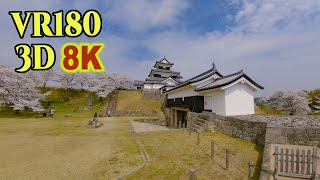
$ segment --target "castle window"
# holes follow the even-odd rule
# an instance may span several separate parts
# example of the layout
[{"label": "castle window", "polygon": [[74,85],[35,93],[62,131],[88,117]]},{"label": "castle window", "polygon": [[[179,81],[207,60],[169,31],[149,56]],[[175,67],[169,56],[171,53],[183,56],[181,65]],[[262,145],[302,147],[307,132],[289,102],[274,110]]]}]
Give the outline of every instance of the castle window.
[{"label": "castle window", "polygon": [[161,77],[161,75],[159,74],[154,74],[154,77]]}]

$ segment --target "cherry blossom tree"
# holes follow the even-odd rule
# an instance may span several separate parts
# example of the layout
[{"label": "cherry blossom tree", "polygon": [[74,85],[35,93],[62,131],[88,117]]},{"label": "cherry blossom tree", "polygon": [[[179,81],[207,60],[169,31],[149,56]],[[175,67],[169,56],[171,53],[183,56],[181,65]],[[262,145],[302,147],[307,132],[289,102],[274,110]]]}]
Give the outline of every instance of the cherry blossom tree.
[{"label": "cherry blossom tree", "polygon": [[73,73],[66,73],[62,71],[61,71],[57,74],[57,78],[58,79],[54,80],[60,84],[62,88],[67,89],[73,88],[76,84],[75,78],[76,80],[76,75]]},{"label": "cherry blossom tree", "polygon": [[54,69],[48,69],[50,70],[40,71],[30,71],[25,74],[30,78],[36,83],[38,87],[46,87],[48,83],[49,82],[54,80],[56,75],[56,73]]},{"label": "cherry blossom tree", "polygon": [[83,73],[76,73],[75,75],[75,79],[74,79],[76,86],[80,86],[80,89],[83,89],[84,87],[89,85],[92,78],[93,78],[92,75],[93,74]]},{"label": "cherry blossom tree", "polygon": [[89,90],[96,93],[99,97],[105,97],[111,92],[115,90],[122,89],[129,89],[133,88],[133,83],[130,79],[125,76],[120,75],[115,73],[108,74],[104,73],[98,73],[100,74],[96,74],[91,80],[89,84]]},{"label": "cherry blossom tree", "polygon": [[97,74],[90,80],[89,85],[89,91],[95,92],[99,97],[105,97],[111,92],[115,89],[115,84],[110,76],[109,76],[105,73],[101,73]]},{"label": "cherry blossom tree", "polygon": [[134,88],[133,83],[133,81],[126,76],[118,75],[116,73],[114,77],[116,78],[115,83],[116,81],[116,88],[119,89],[132,89]]},{"label": "cherry blossom tree", "polygon": [[34,80],[24,74],[16,73],[13,68],[4,65],[0,65],[0,105],[7,105],[11,106],[15,110],[19,111],[20,110],[24,110],[28,107],[34,111],[42,111],[43,109],[39,101],[44,98],[46,94],[44,95],[40,93],[38,89],[36,89],[37,85]]},{"label": "cherry blossom tree", "polygon": [[303,91],[276,91],[269,99],[269,101],[270,105],[278,110],[285,112],[285,113],[294,115],[295,114],[305,114],[311,111],[309,104],[307,93]]}]

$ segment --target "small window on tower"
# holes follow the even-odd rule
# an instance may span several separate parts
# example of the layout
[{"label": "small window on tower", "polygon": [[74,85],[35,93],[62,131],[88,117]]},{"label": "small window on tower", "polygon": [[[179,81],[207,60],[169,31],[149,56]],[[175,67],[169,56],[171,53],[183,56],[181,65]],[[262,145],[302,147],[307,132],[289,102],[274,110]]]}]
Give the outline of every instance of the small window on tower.
[{"label": "small window on tower", "polygon": [[166,67],[166,70],[170,70],[170,67]]},{"label": "small window on tower", "polygon": [[165,87],[162,91],[164,94],[166,92],[166,88]]},{"label": "small window on tower", "polygon": [[161,75],[159,74],[154,74],[154,77],[161,77]]}]

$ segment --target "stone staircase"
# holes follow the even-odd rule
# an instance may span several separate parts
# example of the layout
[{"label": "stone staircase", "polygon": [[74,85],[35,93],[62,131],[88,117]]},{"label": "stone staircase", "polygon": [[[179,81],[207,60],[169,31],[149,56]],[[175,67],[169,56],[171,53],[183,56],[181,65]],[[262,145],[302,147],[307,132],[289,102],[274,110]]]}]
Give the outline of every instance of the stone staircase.
[{"label": "stone staircase", "polygon": [[106,110],[104,116],[105,117],[109,116],[108,115],[108,112],[111,112],[111,116],[114,116],[116,109],[117,105],[118,93],[119,92],[115,91],[113,92],[107,97],[106,104]]},{"label": "stone staircase", "polygon": [[208,124],[206,120],[196,117],[197,118],[191,119],[193,120],[188,120],[188,129],[192,130],[193,131],[197,131],[195,132],[199,131],[201,132],[202,131],[207,131],[208,127]]}]

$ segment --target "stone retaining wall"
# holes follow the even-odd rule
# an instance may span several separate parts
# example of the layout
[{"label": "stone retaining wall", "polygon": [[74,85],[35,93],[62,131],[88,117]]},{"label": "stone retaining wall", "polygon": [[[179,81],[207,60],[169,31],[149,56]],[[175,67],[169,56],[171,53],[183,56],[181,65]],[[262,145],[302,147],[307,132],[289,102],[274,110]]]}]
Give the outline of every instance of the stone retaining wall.
[{"label": "stone retaining wall", "polygon": [[245,120],[256,121],[261,122],[265,122],[270,124],[274,124],[283,127],[290,127],[307,128],[320,127],[320,116],[303,115],[299,116],[291,116],[273,115],[247,115],[243,116],[237,116],[237,118]]},{"label": "stone retaining wall", "polygon": [[263,162],[260,176],[260,180],[272,179],[273,167],[270,160],[274,151],[272,147],[276,144],[281,145],[317,146],[320,146],[320,116],[283,116],[261,115],[254,115],[230,117],[225,117],[216,115],[213,113],[196,113],[188,112],[188,120],[193,120],[196,118],[205,119],[208,123],[209,130],[213,130],[235,137],[250,141],[257,144],[264,145]]},{"label": "stone retaining wall", "polygon": [[309,128],[309,127],[305,128],[291,127],[280,127],[276,125],[270,124],[269,123],[267,128],[266,135],[266,143],[279,144],[303,145],[308,146],[319,146],[320,144],[320,128],[318,127]]},{"label": "stone retaining wall", "polygon": [[188,118],[192,120],[192,119],[197,117],[208,121],[209,130],[217,131],[235,137],[239,138],[259,144],[263,145],[266,143],[289,144],[298,145],[320,145],[320,117],[314,116],[282,116],[260,115],[237,116],[231,117],[226,117],[217,115],[213,113],[196,113],[188,112]]},{"label": "stone retaining wall", "polygon": [[198,118],[206,120],[208,123],[208,127],[210,131],[217,131],[230,136],[246,140],[257,144],[262,145],[265,143],[265,138],[267,123],[263,122],[250,121],[246,120],[242,120],[235,117],[226,117],[217,115],[213,113],[197,113],[189,112],[188,115],[189,120],[193,120],[198,117]]},{"label": "stone retaining wall", "polygon": [[141,110],[132,111],[120,110],[122,111],[117,110],[115,113],[115,116],[151,116],[151,117],[155,116],[159,117],[160,116],[159,111],[153,110],[147,110],[149,111],[145,110],[147,111]]}]

